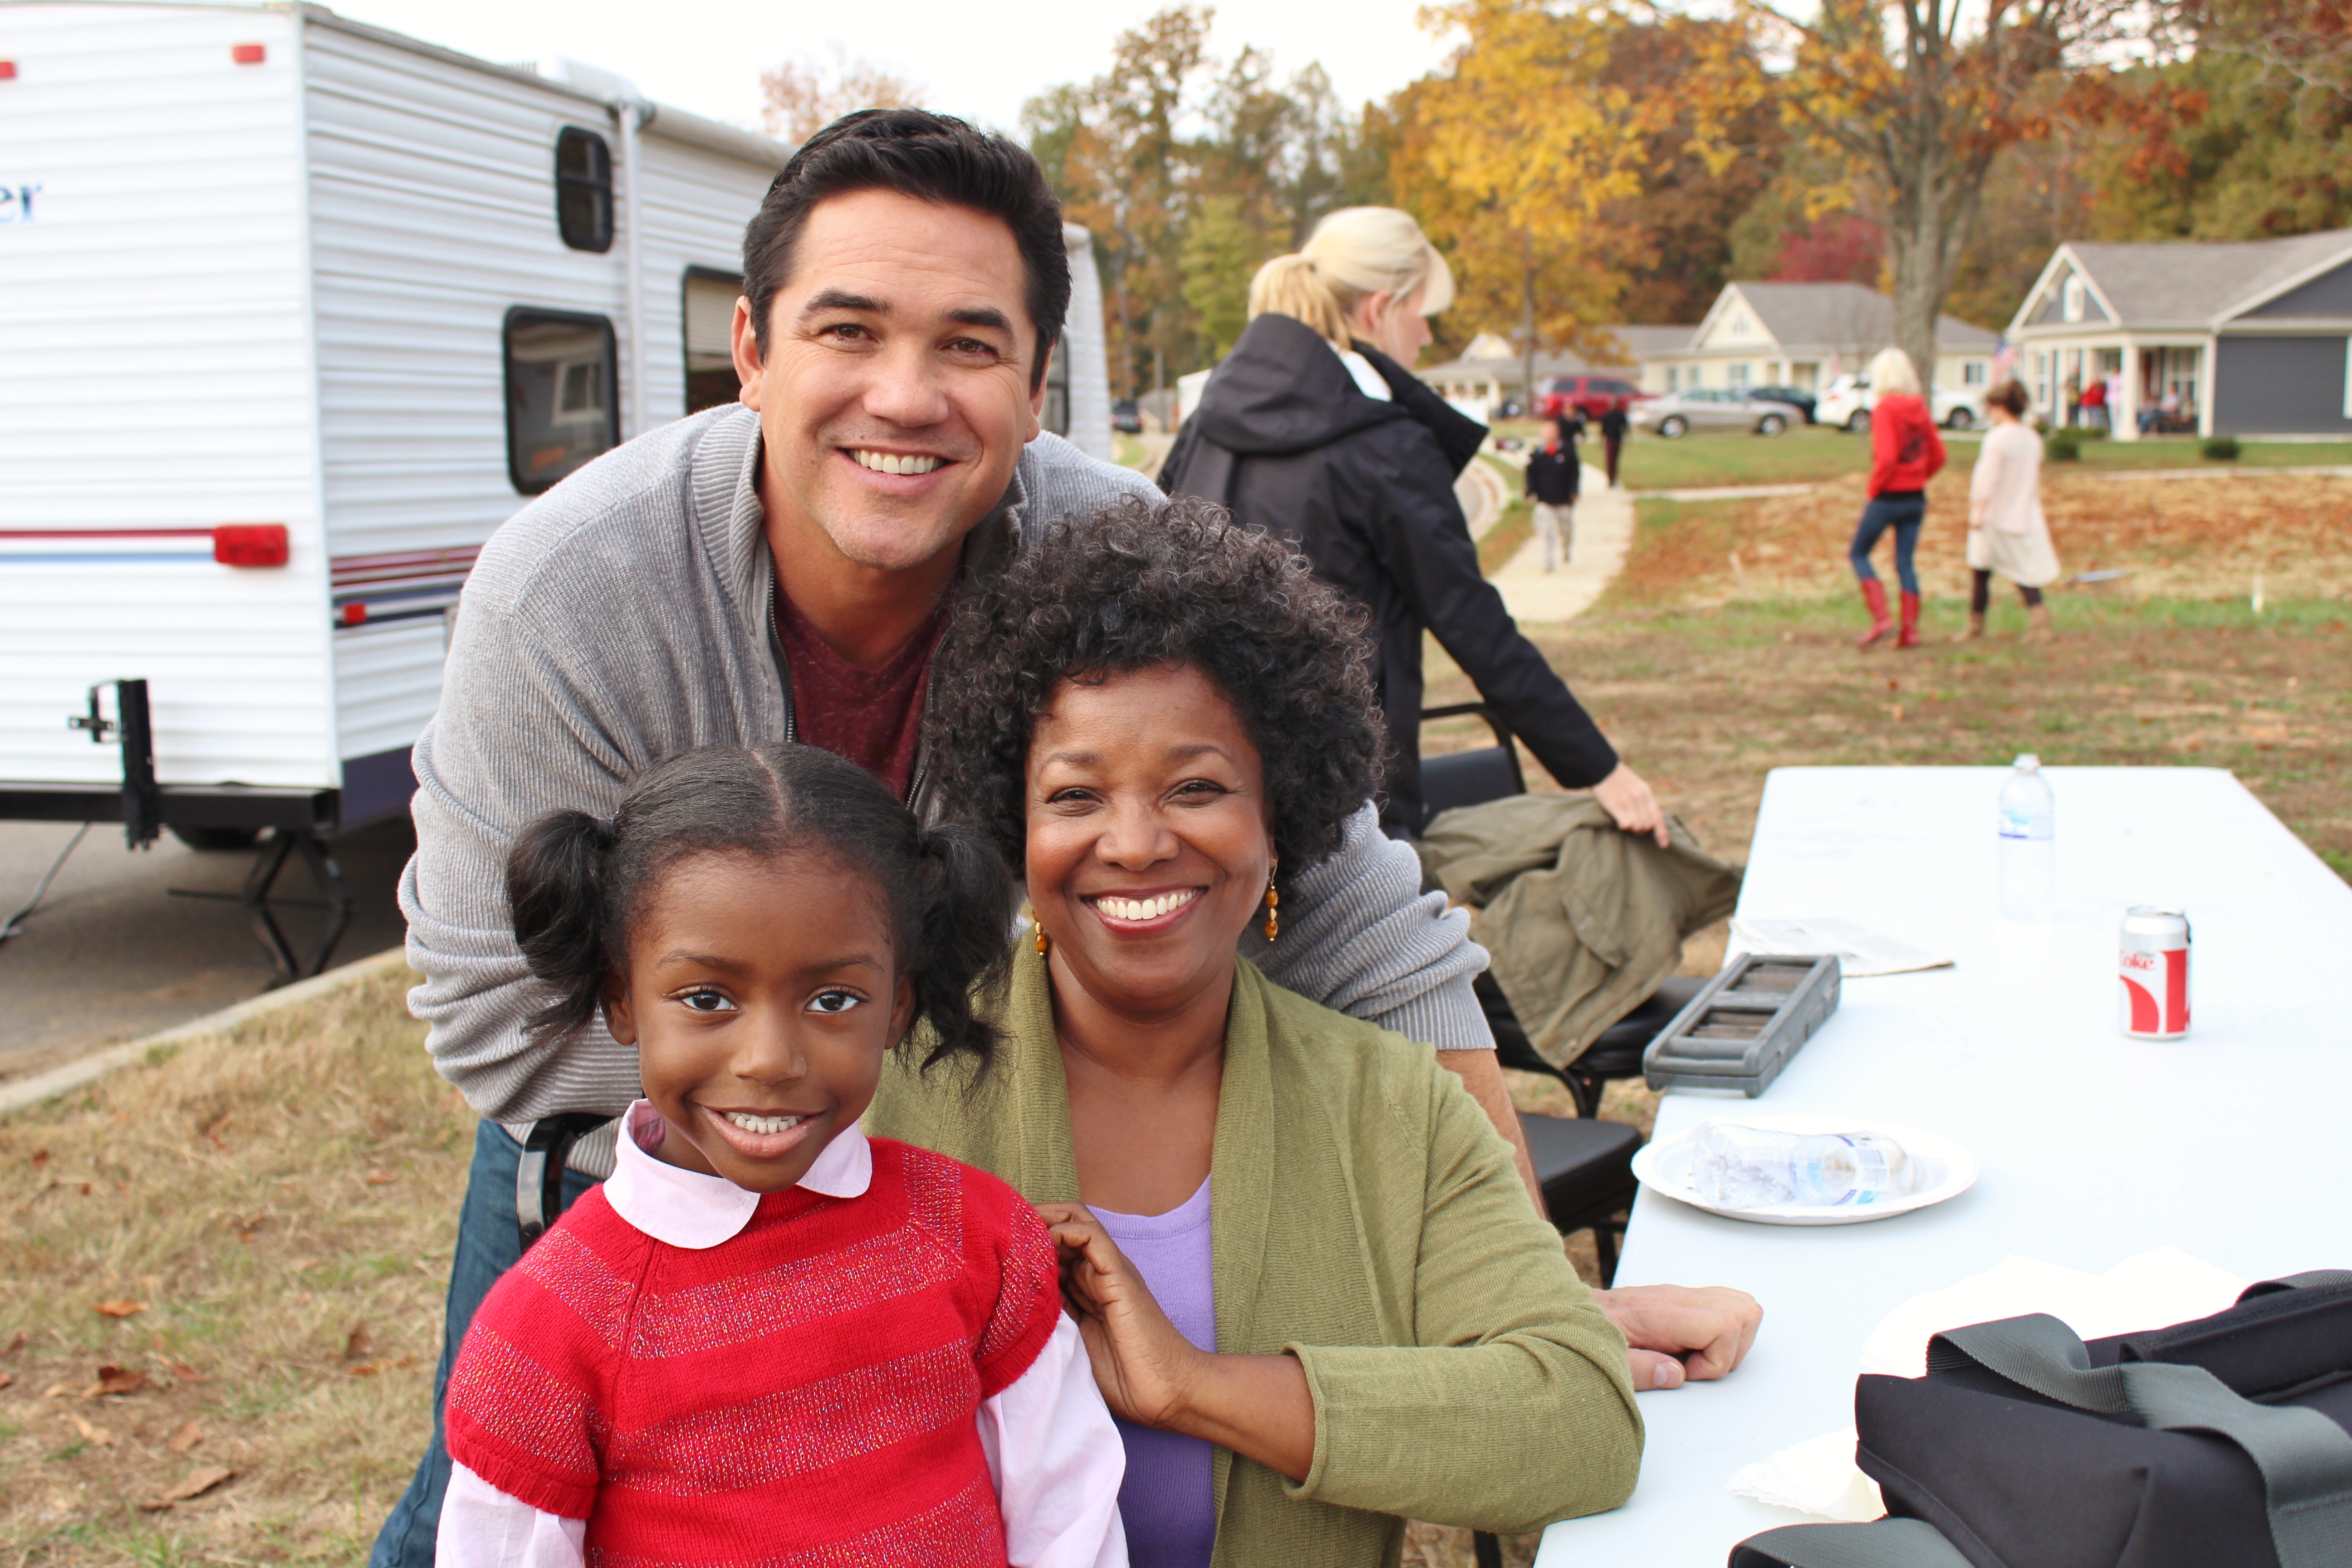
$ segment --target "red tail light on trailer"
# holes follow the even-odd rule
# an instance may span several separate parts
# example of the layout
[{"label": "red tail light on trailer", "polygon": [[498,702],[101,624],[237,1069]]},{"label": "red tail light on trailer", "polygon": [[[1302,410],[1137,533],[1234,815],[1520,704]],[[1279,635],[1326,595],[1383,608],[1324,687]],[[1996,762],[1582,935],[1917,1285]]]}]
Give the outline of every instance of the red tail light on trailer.
[{"label": "red tail light on trailer", "polygon": [[275,523],[223,524],[213,529],[214,559],[218,563],[237,567],[272,567],[287,565],[289,556],[289,532],[286,525]]},{"label": "red tail light on trailer", "polygon": [[239,65],[257,65],[265,63],[267,57],[266,46],[258,43],[232,45],[231,54],[233,61]]}]

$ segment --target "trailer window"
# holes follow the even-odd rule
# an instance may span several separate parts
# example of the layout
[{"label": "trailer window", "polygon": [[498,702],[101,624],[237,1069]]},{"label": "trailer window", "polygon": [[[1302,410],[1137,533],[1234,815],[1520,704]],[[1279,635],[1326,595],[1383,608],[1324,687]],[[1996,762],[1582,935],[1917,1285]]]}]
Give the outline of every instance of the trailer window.
[{"label": "trailer window", "polygon": [[701,268],[688,268],[682,282],[683,338],[685,346],[685,408],[688,415],[739,401],[740,387],[733,364],[731,342],[735,303],[742,292],[740,275]]},{"label": "trailer window", "polygon": [[572,248],[600,253],[609,251],[614,237],[612,179],[609,150],[603,137],[587,130],[569,126],[560,132],[556,145],[555,177],[559,229],[563,243]]},{"label": "trailer window", "polygon": [[616,338],[611,322],[603,316],[519,309],[509,310],[503,327],[508,458],[511,482],[520,494],[538,494],[619,443]]}]

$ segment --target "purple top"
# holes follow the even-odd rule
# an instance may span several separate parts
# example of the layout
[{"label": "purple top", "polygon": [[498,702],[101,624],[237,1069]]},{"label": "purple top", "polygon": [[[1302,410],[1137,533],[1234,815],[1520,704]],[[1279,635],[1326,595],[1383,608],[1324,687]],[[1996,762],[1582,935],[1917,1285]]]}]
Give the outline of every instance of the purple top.
[{"label": "purple top", "polygon": [[[1208,1568],[1216,1531],[1212,1445],[1205,1441],[1118,1420],[1128,1464],[1118,1500],[1131,1568]],[[1178,1208],[1158,1215],[1132,1215],[1094,1207],[1093,1213],[1137,1269],[1173,1326],[1195,1347],[1213,1352],[1216,1347],[1211,1220],[1211,1182],[1205,1179],[1194,1194]]]}]

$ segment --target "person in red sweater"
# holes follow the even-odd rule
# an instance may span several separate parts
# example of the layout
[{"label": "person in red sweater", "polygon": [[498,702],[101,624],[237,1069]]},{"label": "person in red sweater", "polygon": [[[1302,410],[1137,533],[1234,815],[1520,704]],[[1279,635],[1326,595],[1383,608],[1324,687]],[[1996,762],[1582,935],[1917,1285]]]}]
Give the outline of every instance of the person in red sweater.
[{"label": "person in red sweater", "polygon": [[447,1384],[446,1432],[453,1469],[436,1538],[442,1568],[576,1568],[586,1561],[677,1564],[785,1562],[1125,1568],[1118,1501],[1124,1451],[1061,1298],[1056,1248],[1037,1214],[998,1178],[931,1152],[862,1132],[885,1055],[920,1026],[929,1061],[992,1055],[997,1037],[969,999],[1003,972],[1011,885],[998,855],[970,828],[921,828],[886,786],[856,764],[816,747],[778,744],[690,751],[646,772],[606,823],[574,809],[540,816],[516,840],[507,868],[516,937],[534,973],[556,990],[533,1028],[578,1031],[601,1013],[615,1039],[637,1047],[644,1094],[625,1117],[614,1175],[579,1200],[498,1282],[473,1320]]},{"label": "person in red sweater", "polygon": [[1895,565],[1901,590],[1901,629],[1895,646],[1904,649],[1919,645],[1920,598],[1913,555],[1925,516],[1927,482],[1945,465],[1946,450],[1909,355],[1897,347],[1881,351],[1871,363],[1868,380],[1875,395],[1870,425],[1874,460],[1868,486],[1869,499],[1850,546],[1850,560],[1873,620],[1870,628],[1856,641],[1867,647],[1895,628],[1883,585],[1869,557],[1881,536],[1891,528],[1895,535]]}]

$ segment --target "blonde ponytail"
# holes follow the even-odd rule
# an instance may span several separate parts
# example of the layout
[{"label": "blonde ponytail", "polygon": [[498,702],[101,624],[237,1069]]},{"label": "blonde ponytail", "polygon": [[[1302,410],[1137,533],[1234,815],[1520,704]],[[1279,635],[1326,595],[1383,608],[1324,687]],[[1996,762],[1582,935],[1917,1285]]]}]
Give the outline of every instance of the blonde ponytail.
[{"label": "blonde ponytail", "polygon": [[1251,284],[1247,301],[1250,319],[1270,312],[1293,317],[1341,349],[1349,347],[1352,335],[1346,322],[1346,311],[1312,261],[1301,253],[1270,258],[1257,272]]},{"label": "blonde ponytail", "polygon": [[1345,352],[1354,338],[1347,318],[1360,300],[1386,291],[1400,304],[1420,293],[1416,307],[1423,315],[1434,315],[1451,303],[1454,290],[1450,268],[1409,214],[1390,208],[1359,207],[1335,211],[1321,220],[1300,252],[1265,262],[1252,282],[1247,303],[1251,318],[1272,311],[1297,319]]}]

